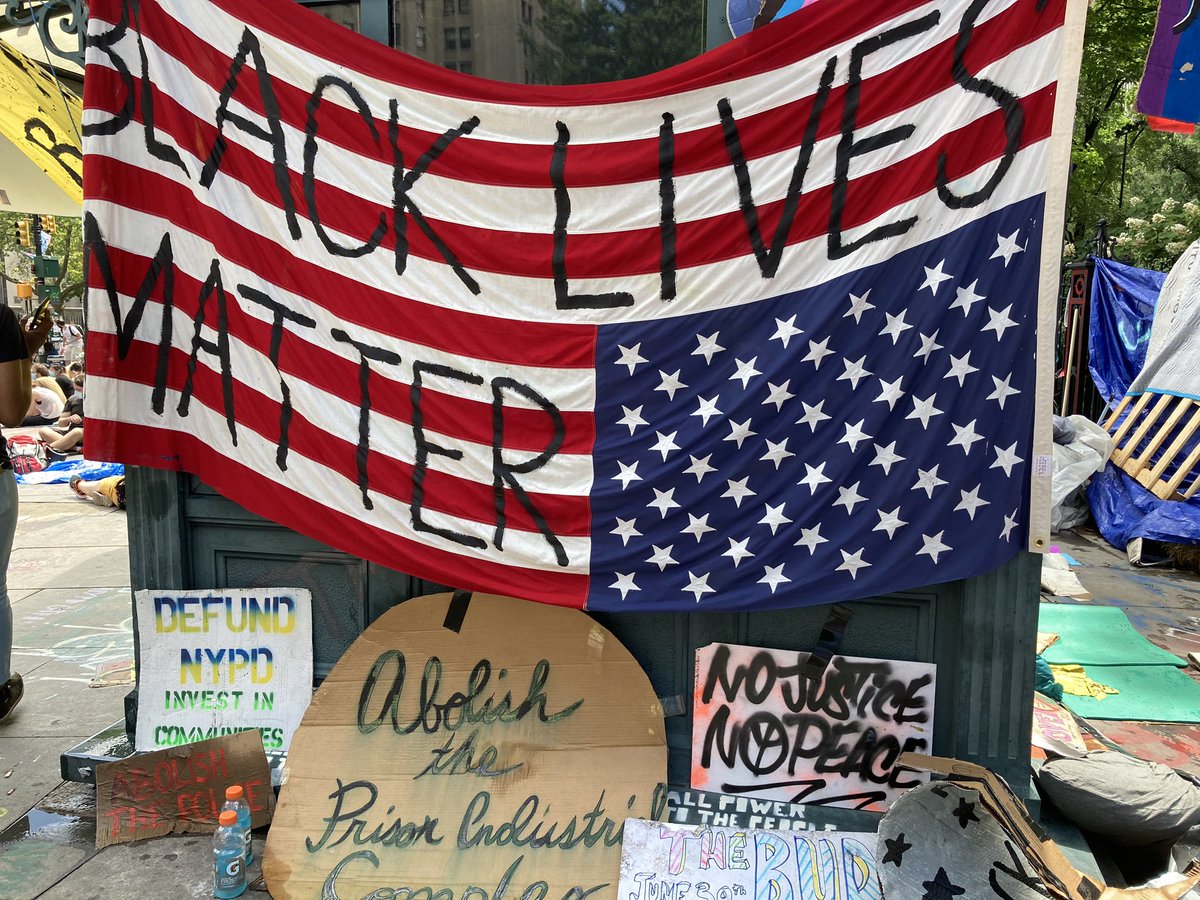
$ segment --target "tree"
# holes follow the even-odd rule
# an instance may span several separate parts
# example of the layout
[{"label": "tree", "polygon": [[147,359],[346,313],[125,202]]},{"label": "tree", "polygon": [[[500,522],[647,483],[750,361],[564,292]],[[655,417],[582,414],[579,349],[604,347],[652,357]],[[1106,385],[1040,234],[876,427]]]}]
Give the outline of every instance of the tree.
[{"label": "tree", "polygon": [[[62,276],[48,281],[58,284],[63,301],[82,297],[84,290],[82,262],[82,231],[80,219],[60,216],[56,216],[57,230],[52,239],[50,251],[52,255],[59,256],[62,264]],[[0,212],[0,278],[11,284],[33,281],[32,265],[26,254],[27,250],[19,246],[15,231],[16,224],[23,219],[31,219],[30,215],[22,213]]]},{"label": "tree", "polygon": [[536,82],[550,84],[572,84],[619,80],[649,74],[679,63],[699,54],[704,49],[702,32],[703,0],[542,0],[541,10],[532,27],[525,30],[523,38],[529,50],[531,71]]}]

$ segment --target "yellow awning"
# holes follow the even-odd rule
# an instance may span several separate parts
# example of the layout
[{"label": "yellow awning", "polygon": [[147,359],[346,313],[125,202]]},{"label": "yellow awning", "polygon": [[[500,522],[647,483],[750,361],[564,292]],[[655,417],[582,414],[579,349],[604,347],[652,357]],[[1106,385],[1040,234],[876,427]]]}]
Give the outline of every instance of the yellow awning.
[{"label": "yellow awning", "polygon": [[50,73],[5,42],[0,40],[0,96],[5,98],[0,107],[0,211],[80,215],[82,201],[82,156],[80,136],[82,105],[79,97],[64,87],[61,91]]}]

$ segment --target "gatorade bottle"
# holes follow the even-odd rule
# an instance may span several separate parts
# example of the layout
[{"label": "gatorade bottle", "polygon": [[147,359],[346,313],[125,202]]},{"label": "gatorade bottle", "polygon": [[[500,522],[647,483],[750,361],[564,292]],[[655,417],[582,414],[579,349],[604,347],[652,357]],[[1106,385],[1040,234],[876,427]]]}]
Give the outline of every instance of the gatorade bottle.
[{"label": "gatorade bottle", "polygon": [[251,812],[248,804],[245,799],[243,787],[239,785],[234,785],[226,788],[226,800],[222,807],[222,811],[232,810],[237,813],[239,827],[243,830],[245,841],[245,863],[247,867],[253,862]]},{"label": "gatorade bottle", "polygon": [[214,897],[220,900],[227,900],[241,896],[246,890],[246,876],[244,860],[244,840],[242,830],[238,825],[237,814],[235,810],[222,811],[219,817],[219,826],[214,835]]}]

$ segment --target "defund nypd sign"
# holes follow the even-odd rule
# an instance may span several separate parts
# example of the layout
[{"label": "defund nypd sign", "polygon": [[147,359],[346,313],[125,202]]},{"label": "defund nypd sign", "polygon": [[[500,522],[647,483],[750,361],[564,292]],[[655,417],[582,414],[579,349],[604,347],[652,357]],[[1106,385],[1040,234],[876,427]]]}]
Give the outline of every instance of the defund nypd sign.
[{"label": "defund nypd sign", "polygon": [[363,632],[323,682],[294,737],[263,866],[268,886],[274,898],[427,897],[438,900],[610,900],[617,895],[624,818],[656,816],[657,787],[666,777],[666,742],[661,705],[639,664],[611,633],[579,611],[487,595],[441,594],[411,600],[393,608]]},{"label": "defund nypd sign", "polygon": [[136,749],[144,752],[255,729],[261,732],[265,750],[286,750],[312,696],[313,652],[310,591],[294,588],[262,588],[233,590],[167,592],[148,590],[136,592],[140,672]]}]

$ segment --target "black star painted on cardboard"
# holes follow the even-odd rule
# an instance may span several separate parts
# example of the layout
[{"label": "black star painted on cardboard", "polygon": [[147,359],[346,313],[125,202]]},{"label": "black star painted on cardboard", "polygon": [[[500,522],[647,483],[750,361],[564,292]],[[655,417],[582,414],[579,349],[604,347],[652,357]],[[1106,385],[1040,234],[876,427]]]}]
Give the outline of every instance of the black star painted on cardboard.
[{"label": "black star painted on cardboard", "polygon": [[968,822],[971,821],[980,822],[975,813],[975,803],[966,801],[964,797],[960,797],[958,807],[953,811],[953,815],[957,817],[961,828],[966,829]]},{"label": "black star painted on cardboard", "polygon": [[902,831],[895,839],[889,838],[885,838],[885,843],[887,851],[880,864],[884,864],[891,862],[895,864],[898,869],[901,866],[904,853],[914,845],[905,841],[905,837]]},{"label": "black star painted on cardboard", "polygon": [[955,885],[949,880],[944,868],[939,868],[934,879],[922,883],[926,891],[921,900],[951,900],[955,896],[965,893],[965,889]]},{"label": "black star painted on cardboard", "polygon": [[943,798],[948,798],[948,791],[944,787],[938,786],[934,786],[929,790],[933,793]]}]

